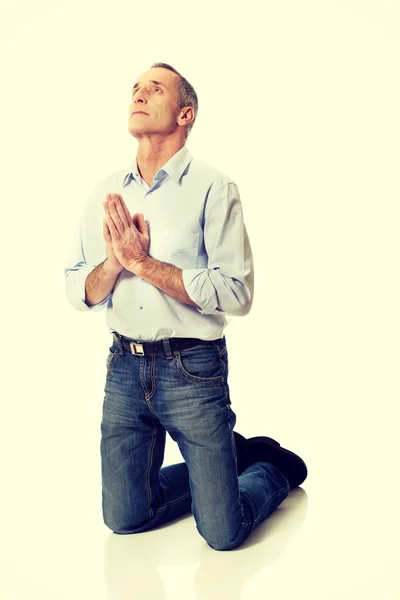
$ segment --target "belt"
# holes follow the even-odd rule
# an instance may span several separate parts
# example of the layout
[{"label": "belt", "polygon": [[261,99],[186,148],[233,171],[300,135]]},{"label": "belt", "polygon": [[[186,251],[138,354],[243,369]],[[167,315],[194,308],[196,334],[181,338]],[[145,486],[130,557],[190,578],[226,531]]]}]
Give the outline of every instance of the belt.
[{"label": "belt", "polygon": [[[158,354],[165,354],[165,348],[163,340],[151,342],[145,342],[139,343],[118,333],[120,339],[118,341],[118,337],[113,331],[113,337],[116,343],[121,345],[124,351],[130,353],[137,355]],[[201,344],[210,343],[210,340],[204,340],[197,338],[167,338],[171,351],[179,350]]]}]

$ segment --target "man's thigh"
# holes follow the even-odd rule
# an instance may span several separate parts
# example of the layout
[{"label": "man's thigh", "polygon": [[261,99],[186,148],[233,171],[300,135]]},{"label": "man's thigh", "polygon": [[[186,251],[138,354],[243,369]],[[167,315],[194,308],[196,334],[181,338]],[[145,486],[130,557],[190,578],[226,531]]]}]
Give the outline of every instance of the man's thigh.
[{"label": "man's thigh", "polygon": [[114,343],[107,358],[107,372],[102,414],[100,451],[101,457],[103,517],[106,523],[112,530],[131,529],[154,515],[157,505],[159,486],[159,471],[163,462],[165,445],[165,430],[147,403],[141,380],[142,363],[141,358],[119,353],[118,346]]},{"label": "man's thigh", "polygon": [[163,402],[155,403],[160,420],[173,439],[178,443],[180,451],[188,467],[190,488],[192,497],[192,509],[198,530],[207,541],[218,543],[234,539],[242,523],[243,513],[240,497],[236,461],[236,447],[233,432],[237,417],[231,407],[228,380],[228,357],[225,339],[212,343],[183,350],[174,353],[173,359],[169,361],[169,373],[164,376],[164,389],[169,389],[169,397]]}]

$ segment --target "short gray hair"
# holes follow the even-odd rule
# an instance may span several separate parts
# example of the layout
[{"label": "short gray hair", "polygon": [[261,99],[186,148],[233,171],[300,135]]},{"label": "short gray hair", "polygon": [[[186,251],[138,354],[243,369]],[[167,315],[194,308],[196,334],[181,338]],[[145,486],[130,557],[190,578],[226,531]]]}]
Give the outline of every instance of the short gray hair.
[{"label": "short gray hair", "polygon": [[152,64],[150,68],[164,68],[174,72],[180,77],[177,85],[178,95],[178,105],[179,109],[189,106],[193,108],[194,112],[194,117],[190,124],[186,126],[185,139],[186,140],[193,126],[197,116],[198,110],[198,97],[193,87],[177,70],[167,63],[157,62]]}]

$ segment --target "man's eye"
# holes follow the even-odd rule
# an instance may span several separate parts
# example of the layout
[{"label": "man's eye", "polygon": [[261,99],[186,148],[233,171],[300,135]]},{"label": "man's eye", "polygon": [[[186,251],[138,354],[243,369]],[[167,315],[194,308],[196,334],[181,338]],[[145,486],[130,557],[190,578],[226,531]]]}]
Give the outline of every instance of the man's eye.
[{"label": "man's eye", "polygon": [[[163,91],[162,88],[158,87],[155,87],[154,90]],[[136,94],[138,90],[135,90],[133,94],[132,95],[132,100],[133,98]]]}]

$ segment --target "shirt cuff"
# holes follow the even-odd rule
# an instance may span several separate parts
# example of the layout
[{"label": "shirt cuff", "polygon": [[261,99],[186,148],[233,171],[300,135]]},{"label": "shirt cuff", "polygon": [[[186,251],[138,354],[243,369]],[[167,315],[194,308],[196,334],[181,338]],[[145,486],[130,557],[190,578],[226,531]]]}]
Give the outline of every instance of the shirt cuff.
[{"label": "shirt cuff", "polygon": [[216,297],[215,289],[210,278],[208,268],[200,268],[196,269],[182,269],[182,273],[183,283],[187,293],[191,300],[196,303],[198,312],[204,315],[216,313],[215,312],[218,305]]},{"label": "shirt cuff", "polygon": [[98,311],[103,309],[107,303],[111,295],[110,294],[100,302],[92,306],[88,306],[85,301],[85,284],[87,276],[90,274],[97,265],[85,266],[75,270],[73,269],[65,270],[65,289],[68,301],[76,309],[82,311]]}]

